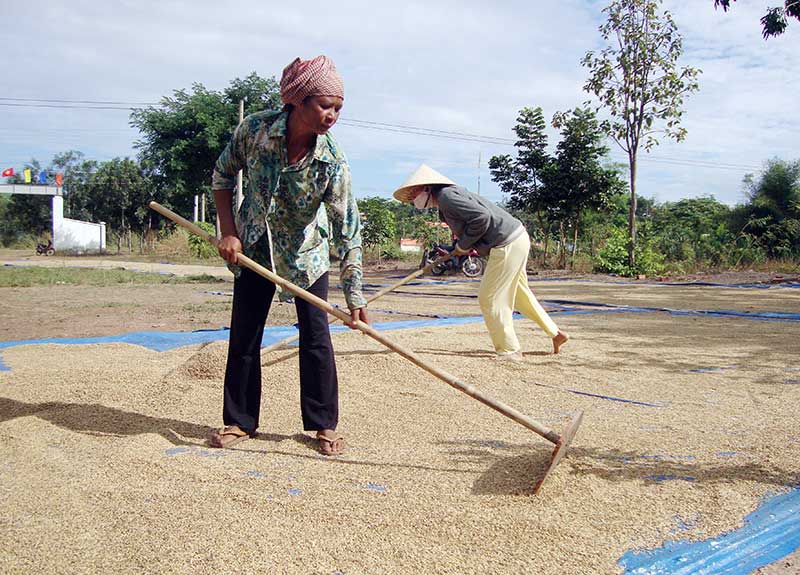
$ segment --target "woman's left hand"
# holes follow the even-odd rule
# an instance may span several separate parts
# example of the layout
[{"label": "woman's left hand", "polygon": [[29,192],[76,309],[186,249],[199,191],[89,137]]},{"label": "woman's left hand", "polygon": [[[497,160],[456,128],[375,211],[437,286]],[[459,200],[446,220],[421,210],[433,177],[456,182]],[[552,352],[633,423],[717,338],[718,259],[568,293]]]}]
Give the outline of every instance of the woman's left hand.
[{"label": "woman's left hand", "polygon": [[348,326],[352,329],[357,329],[356,324],[357,321],[360,321],[366,324],[370,324],[369,323],[366,306],[361,308],[351,310],[351,322]]}]

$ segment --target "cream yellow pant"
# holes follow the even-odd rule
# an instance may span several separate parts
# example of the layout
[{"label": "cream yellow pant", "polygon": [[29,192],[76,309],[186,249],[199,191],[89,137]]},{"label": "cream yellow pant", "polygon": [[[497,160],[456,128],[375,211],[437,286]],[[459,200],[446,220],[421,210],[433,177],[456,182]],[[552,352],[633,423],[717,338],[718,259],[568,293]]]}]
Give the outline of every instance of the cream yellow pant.
[{"label": "cream yellow pant", "polygon": [[535,322],[552,338],[559,332],[557,326],[540,304],[528,286],[526,264],[530,247],[530,239],[526,232],[506,246],[493,248],[490,252],[485,272],[479,288],[479,302],[484,320],[496,351],[500,353],[512,353],[520,350],[520,345],[514,329],[513,314],[514,309]]}]

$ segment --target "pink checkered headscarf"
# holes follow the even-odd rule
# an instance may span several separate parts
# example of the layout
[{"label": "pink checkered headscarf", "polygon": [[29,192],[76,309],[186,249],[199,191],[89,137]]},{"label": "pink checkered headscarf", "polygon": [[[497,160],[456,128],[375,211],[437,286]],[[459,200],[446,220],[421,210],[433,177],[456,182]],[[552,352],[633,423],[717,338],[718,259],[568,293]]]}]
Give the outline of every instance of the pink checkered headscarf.
[{"label": "pink checkered headscarf", "polygon": [[298,57],[284,69],[280,83],[280,94],[284,104],[300,105],[307,96],[336,96],[344,98],[343,82],[336,69],[332,60],[324,55],[320,55],[312,60],[301,61]]}]

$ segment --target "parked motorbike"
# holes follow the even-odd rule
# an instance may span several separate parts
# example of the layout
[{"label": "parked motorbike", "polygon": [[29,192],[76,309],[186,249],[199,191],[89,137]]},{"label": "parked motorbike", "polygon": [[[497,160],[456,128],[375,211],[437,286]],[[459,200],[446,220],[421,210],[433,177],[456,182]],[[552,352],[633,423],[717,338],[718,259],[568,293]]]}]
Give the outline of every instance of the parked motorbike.
[{"label": "parked motorbike", "polygon": [[[478,253],[475,249],[471,249],[467,255],[455,256],[432,268],[431,273],[438,276],[450,272],[455,272],[460,271],[466,276],[471,278],[481,276],[485,269],[486,262]],[[452,251],[454,246],[435,245],[430,249],[426,255],[426,265],[431,263],[443,255]]]},{"label": "parked motorbike", "polygon": [[52,240],[48,240],[47,244],[43,243],[39,243],[36,247],[36,251],[37,255],[43,255],[50,256],[56,254],[52,242]]}]

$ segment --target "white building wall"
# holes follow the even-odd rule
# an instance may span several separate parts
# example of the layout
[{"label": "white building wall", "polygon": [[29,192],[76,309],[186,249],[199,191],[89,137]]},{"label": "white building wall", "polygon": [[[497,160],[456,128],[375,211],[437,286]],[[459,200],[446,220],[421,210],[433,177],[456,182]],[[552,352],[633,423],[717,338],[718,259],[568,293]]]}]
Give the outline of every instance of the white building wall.
[{"label": "white building wall", "polygon": [[423,248],[419,241],[415,239],[411,238],[400,238],[400,250],[403,252],[421,252]]},{"label": "white building wall", "polygon": [[53,245],[56,250],[97,251],[106,250],[106,236],[105,223],[94,223],[75,220],[63,217],[63,196],[53,196],[52,200],[53,216]]}]

